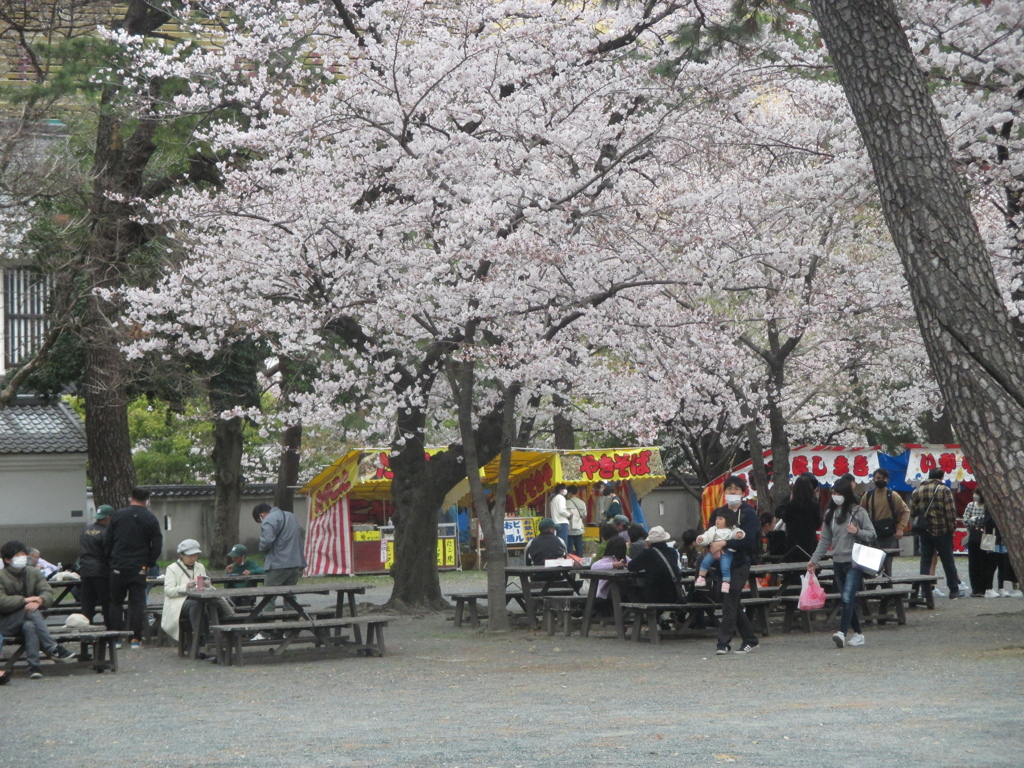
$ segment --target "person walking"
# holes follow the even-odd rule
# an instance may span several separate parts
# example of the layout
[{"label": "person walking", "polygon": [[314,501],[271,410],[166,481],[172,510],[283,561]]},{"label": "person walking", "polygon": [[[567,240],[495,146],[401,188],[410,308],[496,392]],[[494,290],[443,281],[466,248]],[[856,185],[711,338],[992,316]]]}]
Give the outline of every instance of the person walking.
[{"label": "person walking", "polygon": [[738,475],[732,475],[725,480],[723,488],[726,504],[711,513],[712,520],[720,510],[729,511],[738,516],[738,525],[744,533],[744,538],[725,541],[720,540],[712,543],[709,548],[713,556],[728,548],[733,554],[732,577],[738,588],[722,594],[722,614],[716,639],[716,655],[728,654],[731,650],[731,642],[738,630],[742,640],[742,646],[735,652],[744,654],[754,651],[759,644],[753,625],[740,607],[742,585],[748,583],[750,566],[758,562],[761,525],[757,512],[752,506],[744,501],[748,488],[746,480]]},{"label": "person walking", "polygon": [[949,599],[956,599],[965,595],[959,589],[959,579],[953,555],[953,534],[956,528],[956,509],[951,490],[942,482],[945,472],[940,468],[934,468],[929,473],[929,478],[914,491],[911,498],[911,517],[916,518],[923,515],[926,520],[925,531],[919,534],[920,542],[920,575],[928,575],[931,571],[933,555],[937,553],[946,577]]},{"label": "person walking", "polygon": [[265,571],[264,586],[296,585],[306,565],[303,552],[303,539],[297,520],[292,512],[283,510],[266,503],[255,505],[252,512],[254,520],[261,525],[259,551],[265,553],[264,565]]},{"label": "person walking", "polygon": [[[873,475],[874,487],[866,492],[860,500],[860,505],[867,510],[876,532],[876,547],[883,549],[898,549],[909,524],[910,510],[899,494],[888,489],[889,473],[885,468],[878,468]],[[893,555],[887,554],[882,571],[888,576],[892,576]]]},{"label": "person walking", "polygon": [[146,581],[149,570],[156,565],[162,549],[163,539],[159,523],[148,507],[150,494],[148,490],[137,487],[132,489],[128,506],[111,514],[104,540],[104,547],[110,569],[110,617],[112,630],[124,629],[124,603],[127,596],[128,604],[128,622],[133,638],[131,644],[132,649],[141,649],[145,617],[146,597]]},{"label": "person walking", "polygon": [[[841,596],[842,608],[839,630],[832,637],[838,648],[864,646],[865,640],[857,612],[856,596],[863,583],[863,572],[853,564],[852,554],[854,543],[870,544],[877,538],[868,512],[857,503],[852,484],[847,480],[841,479],[833,486],[831,499],[817,546],[807,566],[808,572],[816,570],[823,556],[831,549],[834,581]],[[850,628],[854,634],[849,635]]]}]

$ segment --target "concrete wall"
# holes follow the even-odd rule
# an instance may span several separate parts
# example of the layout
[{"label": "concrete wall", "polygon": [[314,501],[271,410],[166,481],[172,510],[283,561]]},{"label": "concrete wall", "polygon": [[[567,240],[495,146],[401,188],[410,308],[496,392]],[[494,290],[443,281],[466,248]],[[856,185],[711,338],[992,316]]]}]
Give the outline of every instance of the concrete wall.
[{"label": "concrete wall", "polygon": [[[163,560],[172,560],[176,558],[176,547],[180,541],[190,538],[198,540],[201,546],[207,546],[210,540],[209,519],[213,512],[213,494],[201,496],[153,496],[150,501],[150,508],[160,522],[164,532]],[[259,528],[252,518],[251,509],[260,502],[273,503],[272,497],[249,495],[244,494],[240,506],[237,542],[244,544],[252,553],[257,551]],[[308,515],[307,498],[296,497],[294,512],[301,527],[305,530]],[[211,557],[211,562],[217,567],[220,563],[220,559]]]},{"label": "concrete wall", "polygon": [[86,471],[86,454],[6,454],[0,457],[0,529],[7,525],[24,525],[86,522],[88,518]]},{"label": "concrete wall", "polygon": [[662,526],[677,541],[682,532],[690,527],[700,530],[700,502],[682,488],[662,485],[654,490],[640,501],[648,527]]}]

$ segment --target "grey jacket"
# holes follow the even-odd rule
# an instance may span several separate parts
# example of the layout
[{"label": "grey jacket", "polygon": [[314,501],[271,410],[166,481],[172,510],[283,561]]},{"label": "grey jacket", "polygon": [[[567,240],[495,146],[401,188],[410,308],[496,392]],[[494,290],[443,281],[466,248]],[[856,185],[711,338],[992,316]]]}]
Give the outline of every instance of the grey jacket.
[{"label": "grey jacket", "polygon": [[47,609],[53,604],[54,596],[52,589],[37,567],[27,566],[19,573],[10,568],[0,569],[0,615],[8,615],[24,609],[24,597],[37,596],[43,598],[42,609]]},{"label": "grey jacket", "polygon": [[259,551],[266,553],[264,565],[265,570],[305,567],[302,532],[293,513],[273,507],[262,522],[259,546]]},{"label": "grey jacket", "polygon": [[[817,564],[829,549],[832,548],[832,561],[837,562],[848,563],[852,561],[852,551],[855,543],[870,545],[876,538],[876,533],[867,511],[859,505],[854,505],[851,514],[842,523],[837,523],[834,515],[831,524],[827,519],[822,527],[820,539],[813,555],[811,561]],[[858,529],[857,534],[850,534],[845,528],[851,521]]]}]

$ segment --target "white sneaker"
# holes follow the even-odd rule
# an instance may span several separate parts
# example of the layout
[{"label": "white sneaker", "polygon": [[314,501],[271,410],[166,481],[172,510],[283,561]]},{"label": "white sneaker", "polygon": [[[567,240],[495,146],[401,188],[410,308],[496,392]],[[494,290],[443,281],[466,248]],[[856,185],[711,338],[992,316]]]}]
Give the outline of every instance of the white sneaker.
[{"label": "white sneaker", "polygon": [[1011,596],[1009,591],[1005,589],[999,589],[998,592],[998,596],[1001,597],[1009,597]]},{"label": "white sneaker", "polygon": [[939,588],[937,586],[933,588],[933,595],[937,597],[944,597],[946,596],[944,592]]},{"label": "white sneaker", "polygon": [[958,587],[959,591],[965,593],[970,594],[971,590],[970,587],[962,582],[960,582]]},{"label": "white sneaker", "polygon": [[865,638],[863,634],[859,633],[854,633],[850,638],[846,640],[846,645],[853,647],[854,646],[861,646],[865,645]]},{"label": "white sneaker", "polygon": [[838,631],[832,636],[832,638],[838,648],[843,649],[846,643],[845,633]]},{"label": "white sneaker", "polygon": [[1024,598],[1024,591],[1018,590],[1019,589],[1008,590],[1008,597],[1019,598]]},{"label": "white sneaker", "polygon": [[984,594],[984,598],[999,598],[1000,596],[999,592],[993,589],[988,589]]}]

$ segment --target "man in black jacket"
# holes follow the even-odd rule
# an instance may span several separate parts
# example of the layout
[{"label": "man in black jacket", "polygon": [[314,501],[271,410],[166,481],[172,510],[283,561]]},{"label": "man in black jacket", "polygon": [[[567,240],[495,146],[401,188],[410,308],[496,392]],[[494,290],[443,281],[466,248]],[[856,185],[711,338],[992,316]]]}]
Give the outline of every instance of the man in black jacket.
[{"label": "man in black jacket", "polygon": [[97,510],[94,523],[88,526],[80,536],[80,553],[76,570],[81,578],[80,597],[83,613],[92,623],[97,609],[101,610],[105,626],[110,627],[111,618],[109,608],[110,570],[106,555],[104,537],[114,509],[109,505],[102,505]]},{"label": "man in black jacket", "polygon": [[112,629],[121,630],[124,624],[123,604],[127,595],[130,627],[133,634],[132,648],[141,648],[146,600],[146,581],[148,569],[156,565],[162,548],[162,535],[158,521],[148,508],[150,492],[141,488],[134,488],[131,493],[129,506],[111,514],[104,540],[104,550],[111,570],[110,583],[110,616]]},{"label": "man in black jacket", "polygon": [[[740,607],[741,592],[749,577],[749,569],[758,559],[761,537],[761,524],[756,510],[744,501],[748,487],[744,478],[734,475],[726,479],[724,485],[725,507],[737,514],[739,526],[745,534],[741,540],[714,541],[710,546],[711,553],[717,553],[726,547],[733,552],[732,570],[732,582],[736,587],[723,595],[722,618],[718,629],[716,655],[723,655],[730,652],[732,640],[738,629],[743,642],[737,653],[748,653],[753,651],[759,643],[752,624]],[[712,512],[711,519],[715,517],[717,510]]]}]

